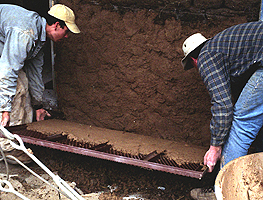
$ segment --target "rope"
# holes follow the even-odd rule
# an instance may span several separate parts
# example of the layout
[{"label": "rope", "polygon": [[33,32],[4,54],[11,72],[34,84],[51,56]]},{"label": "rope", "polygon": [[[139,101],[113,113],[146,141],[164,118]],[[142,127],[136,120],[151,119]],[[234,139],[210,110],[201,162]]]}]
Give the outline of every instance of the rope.
[{"label": "rope", "polygon": [[[57,175],[54,174],[41,162],[32,154],[28,152],[20,136],[15,134],[10,133],[7,129],[0,125],[0,131],[4,136],[10,140],[10,143],[13,148],[22,151],[28,156],[46,172],[52,178],[55,183],[60,189],[57,188],[41,177],[25,165],[19,160],[15,157],[11,155],[9,155],[5,156],[2,147],[0,150],[3,157],[0,161],[3,160],[5,161],[7,172],[7,176],[9,179],[9,171],[7,162],[6,158],[10,158],[14,160],[19,164],[22,166],[35,176],[61,193],[65,195],[67,197],[72,200],[85,200],[83,197],[72,188],[62,179]],[[15,194],[21,198],[25,200],[29,199],[25,197],[14,190],[10,182],[4,180],[0,180],[1,184],[0,185],[0,190],[7,192],[11,192]],[[2,187],[2,184],[6,184],[9,186],[9,190]],[[18,143],[15,143],[15,139],[16,141]]]}]

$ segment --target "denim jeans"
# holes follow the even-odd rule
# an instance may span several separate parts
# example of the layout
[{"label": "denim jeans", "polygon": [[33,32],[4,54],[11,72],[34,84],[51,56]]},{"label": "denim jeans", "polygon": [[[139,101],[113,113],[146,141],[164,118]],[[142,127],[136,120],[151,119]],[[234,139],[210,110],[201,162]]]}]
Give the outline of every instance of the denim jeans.
[{"label": "denim jeans", "polygon": [[235,105],[234,105],[232,126],[230,130],[229,135],[223,147],[222,153],[221,164],[220,163],[221,168],[226,164],[232,160],[239,157],[247,155],[249,149],[252,143],[258,135],[257,140],[261,140],[258,144],[258,151],[262,151],[263,145],[263,134],[262,130],[259,134],[259,131],[263,125],[263,68],[259,68],[250,78],[245,86],[242,91]]}]

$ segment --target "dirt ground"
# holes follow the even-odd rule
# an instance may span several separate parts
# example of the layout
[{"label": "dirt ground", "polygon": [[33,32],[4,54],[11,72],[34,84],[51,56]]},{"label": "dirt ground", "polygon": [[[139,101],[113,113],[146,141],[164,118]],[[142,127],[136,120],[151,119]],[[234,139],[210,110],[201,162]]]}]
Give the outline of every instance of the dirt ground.
[{"label": "dirt ground", "polygon": [[[29,144],[25,144],[27,148],[31,149],[36,157],[55,174],[67,182],[77,191],[82,193],[85,199],[92,200],[110,200],[114,199],[118,200],[127,199],[155,199],[157,200],[190,199],[189,192],[192,188],[209,185],[213,184],[215,173],[206,175],[202,180],[162,172],[99,159],[89,157],[47,148]],[[79,141],[98,144],[106,141],[113,146],[113,149],[125,151],[134,154],[148,154],[155,150],[159,152],[166,150],[167,156],[177,161],[179,163],[201,163],[206,149],[196,146],[190,146],[183,142],[178,142],[145,136],[127,132],[115,131],[108,129],[57,119],[50,119],[39,122],[35,122],[27,125],[27,129],[37,131],[47,135],[60,134],[65,134]],[[59,196],[59,193],[53,188],[34,176],[25,169],[19,165],[8,165],[8,171],[4,162],[0,162],[0,177],[3,180],[7,178],[3,175],[8,173],[10,177],[9,181],[18,192],[30,199],[68,199],[63,195]],[[54,184],[51,177],[40,168],[35,162],[28,164],[30,169],[34,171],[47,181]],[[0,195],[0,199],[10,200],[15,198],[15,194],[2,192]],[[72,185],[73,181],[76,185]]]},{"label": "dirt ground", "polygon": [[[216,166],[216,170],[212,173],[206,174],[201,180],[158,171],[150,170],[113,162],[70,153],[29,144],[25,144],[27,148],[32,149],[36,157],[56,175],[65,181],[86,200],[133,200],[137,199],[144,200],[190,200],[189,192],[192,188],[211,186],[217,174],[218,166]],[[216,185],[222,188],[223,199],[248,199],[259,200],[263,198],[262,181],[262,153],[258,154],[253,154],[239,158],[227,164],[220,172],[216,181]],[[7,169],[3,161],[0,162],[1,180],[6,180],[5,174],[9,174],[9,180],[15,190],[27,198],[32,200],[43,199],[62,200],[69,199],[49,185],[36,177],[20,165],[9,165]],[[34,162],[26,165],[51,184],[55,186],[54,182],[50,176]],[[12,200],[17,198],[14,193],[0,192],[0,198],[6,200]],[[6,185],[5,188],[10,189]]]},{"label": "dirt ground", "polygon": [[[26,146],[32,149],[35,156],[53,172],[72,186],[71,182],[75,182],[76,187],[75,190],[81,193],[85,194],[85,199],[92,200],[126,200],[130,199],[151,200],[186,200],[191,199],[189,193],[192,188],[214,184],[213,183],[214,174],[209,174],[202,180],[161,172],[141,168],[113,162],[83,156],[37,146],[26,144]],[[56,190],[34,176],[19,165],[9,165],[9,173],[11,178],[9,180],[15,189],[26,197],[33,200],[42,199],[68,199],[61,195],[60,197]],[[27,166],[49,182],[54,184],[51,177],[46,174],[36,163],[27,164]],[[9,200],[17,199],[14,194],[10,193],[0,192],[0,199]],[[4,163],[0,162],[1,179],[6,171]]]}]

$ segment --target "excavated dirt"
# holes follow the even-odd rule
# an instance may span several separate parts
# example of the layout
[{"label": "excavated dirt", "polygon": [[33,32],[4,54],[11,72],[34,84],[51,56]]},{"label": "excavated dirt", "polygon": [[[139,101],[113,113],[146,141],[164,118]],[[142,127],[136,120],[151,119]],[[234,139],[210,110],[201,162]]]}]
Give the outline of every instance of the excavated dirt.
[{"label": "excavated dirt", "polygon": [[[190,190],[197,187],[201,187],[213,184],[214,174],[207,174],[201,181],[197,179],[151,170],[145,169],[138,167],[93,158],[41,147],[27,144],[25,144],[27,148],[31,148],[37,158],[55,174],[69,183],[75,182],[76,187],[75,190],[85,194],[87,200],[133,200],[137,199],[144,200],[191,200],[189,194]],[[57,200],[61,199],[65,200],[64,196],[59,194],[51,187],[34,176],[22,167],[18,165],[9,165],[9,174],[11,178],[9,179],[15,190],[32,200],[47,199]],[[32,162],[28,167],[54,185],[52,178],[45,173],[39,166]],[[1,192],[0,199],[8,200],[19,199],[14,194]],[[7,172],[4,163],[0,161],[0,179],[6,179],[2,176]]]},{"label": "excavated dirt", "polygon": [[190,147],[186,142],[178,141],[174,141],[151,137],[127,132],[111,130],[94,126],[71,122],[63,120],[53,119],[34,123],[28,124],[27,129],[30,130],[37,131],[44,134],[50,135],[61,134],[68,135],[68,138],[71,139],[82,142],[87,142],[93,144],[99,144],[103,143],[108,142],[109,145],[112,145],[113,149],[126,152],[135,155],[141,154],[146,155],[156,150],[159,153],[166,151],[166,155],[170,158],[174,160],[179,164],[186,163],[203,163],[203,156],[206,152],[206,148],[192,145]]}]

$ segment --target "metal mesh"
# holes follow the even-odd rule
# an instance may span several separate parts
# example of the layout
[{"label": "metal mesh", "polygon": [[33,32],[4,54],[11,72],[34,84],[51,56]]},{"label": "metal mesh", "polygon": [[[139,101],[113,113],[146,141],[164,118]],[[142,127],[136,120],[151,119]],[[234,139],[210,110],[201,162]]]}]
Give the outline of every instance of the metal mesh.
[{"label": "metal mesh", "polygon": [[79,142],[73,139],[68,139],[67,135],[60,134],[49,136],[36,131],[28,130],[26,129],[26,125],[21,125],[17,126],[9,127],[7,129],[11,132],[20,135],[24,142],[49,148],[56,149],[73,153],[85,155],[98,158],[131,165],[138,166],[145,168],[157,170],[189,177],[197,178],[201,179],[208,169],[199,163],[189,163],[179,164],[174,160],[166,156],[165,151],[159,153],[154,151],[146,155],[141,154],[133,155],[129,153],[122,151],[118,151],[113,148],[108,142],[99,144],[95,144],[87,142]]}]

